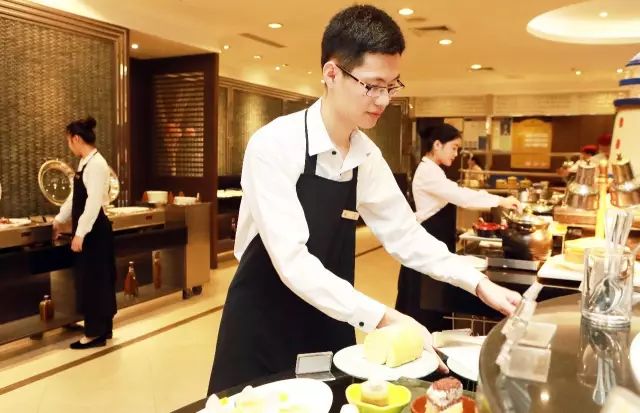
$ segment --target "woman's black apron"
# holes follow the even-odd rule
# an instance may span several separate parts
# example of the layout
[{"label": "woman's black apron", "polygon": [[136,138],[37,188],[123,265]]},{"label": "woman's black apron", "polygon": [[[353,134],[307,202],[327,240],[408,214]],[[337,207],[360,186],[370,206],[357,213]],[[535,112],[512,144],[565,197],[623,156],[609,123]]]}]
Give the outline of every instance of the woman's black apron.
[{"label": "woman's black apron", "polygon": [[[79,309],[85,317],[85,335],[90,336],[96,335],[90,331],[93,326],[87,325],[86,321],[101,320],[110,320],[117,313],[116,304],[115,285],[116,275],[114,247],[112,225],[101,208],[90,232],[85,235],[81,252],[75,254],[75,265],[78,287]],[[83,181],[83,173],[91,157],[80,171],[75,174],[74,181],[72,204],[72,221],[73,235],[76,231],[79,219],[84,211],[87,198],[87,190]]]},{"label": "woman's black apron", "polygon": [[[399,275],[398,284],[398,292],[395,309],[412,317],[424,325],[431,331],[438,331],[451,328],[451,322],[443,319],[441,313],[420,309],[420,303],[422,284],[429,290],[430,294],[435,297],[442,295],[445,284],[402,265]],[[456,208],[454,204],[449,203],[421,224],[432,236],[446,244],[450,252],[455,253],[456,237]]]},{"label": "woman's black apron", "polygon": [[[283,284],[273,265],[261,238],[258,233],[243,253],[237,270],[229,289],[223,312],[208,390],[208,395],[272,374],[295,369],[296,355],[303,353],[330,351],[336,352],[355,343],[355,331],[351,325],[333,319],[304,301]],[[296,186],[297,195],[303,209],[309,230],[309,238],[306,245],[310,253],[317,257],[328,270],[352,284],[354,280],[356,221],[342,218],[343,210],[355,211],[358,169],[353,169],[353,179],[348,182],[338,182],[315,175],[317,155],[309,156],[308,149],[307,113],[305,112],[305,136],[306,144],[304,173],[299,177]],[[287,231],[286,223],[282,223],[281,231]]]}]

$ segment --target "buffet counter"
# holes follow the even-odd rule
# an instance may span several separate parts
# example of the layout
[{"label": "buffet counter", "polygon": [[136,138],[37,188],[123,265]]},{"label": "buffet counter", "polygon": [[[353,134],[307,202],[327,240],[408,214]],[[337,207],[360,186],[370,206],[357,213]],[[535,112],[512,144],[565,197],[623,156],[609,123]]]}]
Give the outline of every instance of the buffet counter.
[{"label": "buffet counter", "polygon": [[[600,401],[607,395],[599,387],[602,377],[597,378],[598,359],[593,348],[602,348],[604,357],[614,360],[611,373],[615,375],[615,383],[637,392],[632,382],[629,352],[629,343],[640,330],[640,305],[634,305],[631,327],[626,329],[609,329],[593,327],[582,323],[579,306],[580,294],[576,294],[539,303],[532,321],[553,323],[558,327],[551,344],[551,361],[546,383],[539,383],[505,377],[495,362],[505,337],[501,334],[502,322],[490,332],[482,348],[480,359],[480,373],[478,405],[489,407],[479,411],[484,412],[500,413],[509,411],[538,413],[555,412],[578,412],[585,413],[601,411]],[[513,406],[510,410],[504,406]]]},{"label": "buffet counter", "polygon": [[[157,209],[133,207],[111,210],[108,214],[114,228],[117,278],[116,285],[118,309],[127,307],[169,294],[182,291],[184,298],[200,293],[202,284],[209,280],[209,235],[210,204],[203,203],[187,206],[173,206]],[[70,236],[51,242],[52,223],[33,223],[0,231],[1,239],[7,242],[0,249],[0,345],[26,337],[38,338],[43,332],[72,324],[83,319],[78,310],[77,278],[73,270],[74,257],[69,246]],[[132,262],[139,289],[139,296],[125,296],[123,289],[130,262]],[[54,304],[54,317],[43,321],[39,313],[39,304],[45,295],[51,296]],[[25,238],[31,242],[24,243]]]}]

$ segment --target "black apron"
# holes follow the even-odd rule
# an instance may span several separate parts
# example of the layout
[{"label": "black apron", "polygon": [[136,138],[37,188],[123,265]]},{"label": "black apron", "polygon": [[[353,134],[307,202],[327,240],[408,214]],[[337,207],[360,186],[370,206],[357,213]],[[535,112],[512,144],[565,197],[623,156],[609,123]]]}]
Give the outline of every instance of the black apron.
[{"label": "black apron", "polygon": [[[116,305],[115,286],[116,274],[113,236],[111,224],[101,208],[90,232],[85,235],[81,252],[75,254],[75,268],[78,279],[78,287],[79,309],[85,318],[98,319],[112,318],[116,313]],[[84,170],[89,161],[95,156],[96,151],[79,172],[75,173],[72,203],[72,221],[73,235],[76,231],[79,219],[84,211],[87,198],[87,191],[83,181]]]},{"label": "black apron", "polygon": [[[399,311],[412,317],[427,327],[431,331],[438,331],[450,328],[451,322],[443,319],[441,313],[422,310],[420,304],[422,285],[423,283],[433,296],[441,295],[445,284],[410,268],[402,266],[399,273],[397,298],[395,308]],[[455,253],[456,237],[456,208],[454,204],[449,203],[421,224],[432,236],[446,244],[450,252]]]},{"label": "black apron", "polygon": [[[273,265],[259,234],[254,237],[242,255],[238,268],[229,289],[223,312],[208,390],[208,395],[269,375],[294,369],[297,354],[327,351],[336,351],[355,344],[355,329],[348,324],[331,318],[301,299],[282,282]],[[304,212],[309,230],[309,238],[306,245],[310,253],[317,257],[327,269],[353,285],[354,281],[356,221],[342,218],[342,210],[356,211],[356,192],[358,169],[353,169],[353,178],[348,182],[338,182],[315,175],[317,155],[309,156],[308,149],[307,113],[305,112],[305,136],[306,144],[304,173],[299,177],[296,186],[297,195]],[[287,231],[283,222],[282,230]]]}]

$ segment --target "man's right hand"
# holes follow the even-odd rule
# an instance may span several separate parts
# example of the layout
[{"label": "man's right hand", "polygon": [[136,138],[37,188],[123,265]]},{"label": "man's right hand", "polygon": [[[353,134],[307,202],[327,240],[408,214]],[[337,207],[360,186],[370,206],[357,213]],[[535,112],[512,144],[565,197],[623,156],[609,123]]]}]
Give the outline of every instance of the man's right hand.
[{"label": "man's right hand", "polygon": [[433,346],[433,340],[431,335],[427,328],[422,325],[412,318],[394,309],[387,307],[384,315],[377,327],[380,328],[391,325],[410,323],[419,327],[423,333],[424,341],[424,349],[427,351],[432,353],[437,359],[439,363],[439,367],[438,368],[442,373],[447,374],[449,370],[446,365],[438,355]]}]

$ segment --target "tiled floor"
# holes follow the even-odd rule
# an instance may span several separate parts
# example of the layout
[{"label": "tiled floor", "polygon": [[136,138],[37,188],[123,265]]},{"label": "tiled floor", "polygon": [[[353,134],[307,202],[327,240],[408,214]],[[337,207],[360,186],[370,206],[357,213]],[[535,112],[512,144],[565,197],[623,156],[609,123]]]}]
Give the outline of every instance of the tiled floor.
[{"label": "tiled floor", "polygon": [[[235,270],[235,261],[228,261],[212,272],[210,284],[205,287],[202,295],[183,301],[179,293],[119,312],[116,319],[116,328],[112,342],[105,348],[77,352],[68,349],[68,344],[76,339],[78,333],[59,331],[46,335],[42,341],[23,340],[0,348],[0,412],[40,413],[59,412],[115,413],[120,412],[169,412],[205,396],[221,312],[213,309],[223,304],[227,288]],[[382,249],[373,235],[366,229],[358,229],[357,253],[361,255],[356,260],[356,288],[389,305],[394,304],[399,265]]]}]

